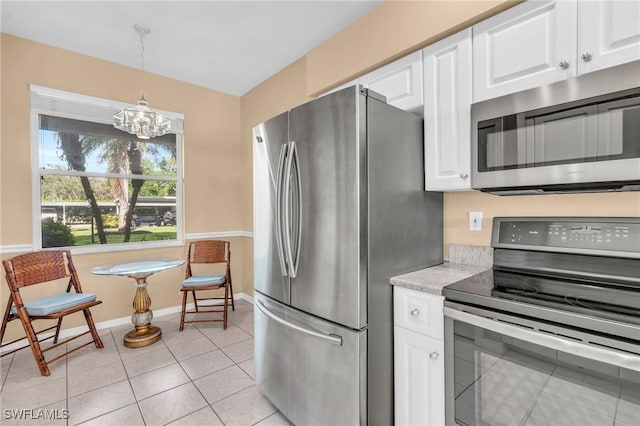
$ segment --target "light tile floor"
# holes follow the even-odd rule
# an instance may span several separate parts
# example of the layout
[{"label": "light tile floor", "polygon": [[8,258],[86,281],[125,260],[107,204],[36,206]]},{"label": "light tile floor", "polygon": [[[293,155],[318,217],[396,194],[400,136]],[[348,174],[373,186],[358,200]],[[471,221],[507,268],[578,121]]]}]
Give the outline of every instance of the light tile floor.
[{"label": "light tile floor", "polygon": [[[238,300],[235,312],[230,311],[228,329],[223,331],[221,323],[186,324],[183,332],[178,331],[179,313],[154,319],[152,323],[164,330],[160,342],[141,348],[127,348],[122,343],[122,337],[133,328],[129,325],[99,331],[105,347],[99,350],[90,345],[50,365],[52,373],[50,377],[41,377],[29,349],[0,359],[1,389],[0,393],[1,421],[3,425],[113,425],[258,425],[262,426],[291,425],[257,389],[254,382],[253,343],[253,305],[243,300]],[[30,413],[23,413],[21,420],[13,409],[32,409]]]}]

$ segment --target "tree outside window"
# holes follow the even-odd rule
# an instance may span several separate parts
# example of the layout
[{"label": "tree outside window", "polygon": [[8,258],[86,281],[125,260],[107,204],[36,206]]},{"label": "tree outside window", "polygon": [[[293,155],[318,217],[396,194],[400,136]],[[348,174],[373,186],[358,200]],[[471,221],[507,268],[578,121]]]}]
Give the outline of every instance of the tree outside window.
[{"label": "tree outside window", "polygon": [[[178,236],[177,226],[180,209],[177,209],[179,177],[177,154],[177,134],[169,134],[149,140],[141,140],[108,124],[44,114],[38,114],[40,197],[42,247],[78,246],[146,242],[165,240],[176,240]],[[55,209],[57,217],[52,213],[51,209]]]}]

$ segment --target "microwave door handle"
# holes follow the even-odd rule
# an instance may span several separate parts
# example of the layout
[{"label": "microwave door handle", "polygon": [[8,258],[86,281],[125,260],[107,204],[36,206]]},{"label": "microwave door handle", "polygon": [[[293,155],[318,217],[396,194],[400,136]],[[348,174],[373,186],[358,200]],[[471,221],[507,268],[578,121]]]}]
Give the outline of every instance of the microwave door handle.
[{"label": "microwave door handle", "polygon": [[327,334],[294,324],[280,317],[271,311],[264,305],[262,301],[257,300],[256,305],[260,311],[271,319],[286,327],[311,336],[337,346],[342,346],[342,337],[334,334]]},{"label": "microwave door handle", "polygon": [[284,183],[284,195],[283,193],[284,201],[284,224],[284,243],[286,259],[286,262],[289,266],[289,275],[292,279],[296,277],[296,272],[294,268],[293,251],[291,237],[291,207],[290,203],[291,199],[291,174],[292,170],[295,146],[295,142],[290,142],[289,154],[286,160]]},{"label": "microwave door handle", "polygon": [[634,355],[598,347],[583,344],[579,342],[572,341],[552,335],[548,335],[519,326],[497,321],[489,318],[472,314],[448,307],[444,307],[444,316],[456,320],[511,337],[526,341],[532,344],[568,353],[574,355],[590,359],[595,360],[640,372],[640,358]]},{"label": "microwave door handle", "polygon": [[278,164],[276,184],[275,222],[276,243],[278,252],[278,256],[283,276],[288,276],[288,269],[286,263],[283,246],[282,223],[282,181],[285,164],[285,159],[287,152],[287,145],[283,144],[281,147]]}]

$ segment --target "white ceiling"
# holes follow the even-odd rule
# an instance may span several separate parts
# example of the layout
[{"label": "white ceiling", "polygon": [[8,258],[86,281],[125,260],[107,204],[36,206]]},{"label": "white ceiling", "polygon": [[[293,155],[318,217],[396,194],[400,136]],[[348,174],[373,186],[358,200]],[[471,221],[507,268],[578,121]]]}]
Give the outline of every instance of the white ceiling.
[{"label": "white ceiling", "polygon": [[114,1],[13,1],[1,0],[0,7],[2,32],[66,49],[135,68],[140,68],[140,48],[139,37],[132,27],[137,24],[151,29],[151,33],[145,37],[145,69],[150,72],[239,96],[245,93],[278,71],[301,57],[313,47],[378,5],[382,0],[322,1],[239,1]]}]

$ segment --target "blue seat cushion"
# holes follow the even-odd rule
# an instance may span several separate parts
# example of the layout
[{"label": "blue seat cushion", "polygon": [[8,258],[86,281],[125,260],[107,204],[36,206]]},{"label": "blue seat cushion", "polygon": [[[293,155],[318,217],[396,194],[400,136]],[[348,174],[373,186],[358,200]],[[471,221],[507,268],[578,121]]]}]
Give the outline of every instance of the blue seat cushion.
[{"label": "blue seat cushion", "polygon": [[[29,315],[34,316],[42,316],[47,315],[75,307],[76,306],[96,300],[96,295],[89,293],[62,293],[25,302],[24,305]],[[12,305],[11,312],[13,314],[17,313],[17,307]]]},{"label": "blue seat cushion", "polygon": [[182,282],[182,287],[195,287],[199,286],[220,285],[225,284],[225,275],[199,275],[190,277]]}]

